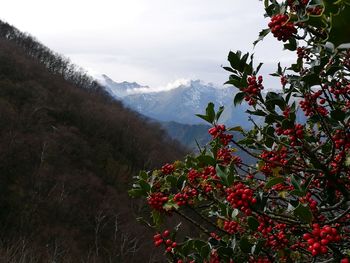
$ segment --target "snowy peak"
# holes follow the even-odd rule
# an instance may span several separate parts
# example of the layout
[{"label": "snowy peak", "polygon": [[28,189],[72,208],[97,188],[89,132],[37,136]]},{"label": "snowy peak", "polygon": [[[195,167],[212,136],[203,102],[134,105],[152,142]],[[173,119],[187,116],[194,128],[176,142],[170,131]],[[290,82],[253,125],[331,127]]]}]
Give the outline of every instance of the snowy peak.
[{"label": "snowy peak", "polygon": [[139,89],[149,89],[149,87],[147,86],[143,86],[135,82],[130,82],[124,81],[119,83],[112,80],[111,78],[104,74],[102,74],[98,81],[106,88],[108,92],[112,95],[116,97],[121,98],[134,93],[137,93]]},{"label": "snowy peak", "polygon": [[233,89],[228,87],[219,87],[210,83],[206,83],[200,80],[178,80],[162,88],[152,88],[142,86],[136,83],[124,82],[119,83],[115,82],[108,77],[104,75],[104,80],[106,88],[112,95],[123,101],[124,104],[146,116],[162,121],[174,121],[185,124],[197,124],[205,122],[196,116],[196,114],[202,114],[207,106],[208,102],[213,102],[217,108],[224,105],[225,110],[222,116],[222,121],[227,124],[241,125],[246,123],[246,116],[244,113],[246,109],[246,105],[242,105],[234,109],[232,100],[234,95]]}]

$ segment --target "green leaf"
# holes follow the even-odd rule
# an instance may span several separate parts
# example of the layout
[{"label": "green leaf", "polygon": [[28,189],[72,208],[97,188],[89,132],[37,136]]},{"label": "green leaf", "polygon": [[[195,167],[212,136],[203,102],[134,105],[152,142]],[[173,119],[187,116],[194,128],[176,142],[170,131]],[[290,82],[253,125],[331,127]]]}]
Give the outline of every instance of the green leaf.
[{"label": "green leaf", "polygon": [[246,113],[248,113],[252,115],[261,116],[265,116],[268,114],[263,111],[264,110],[259,109],[254,111],[248,110],[246,110]]},{"label": "green leaf", "polygon": [[275,12],[276,7],[275,4],[273,4],[269,5],[269,6],[265,8],[266,13],[270,18],[276,11]]},{"label": "green leaf", "polygon": [[227,184],[228,186],[232,185],[235,179],[235,174],[232,172],[230,172],[227,177]]},{"label": "green leaf", "polygon": [[259,65],[257,67],[256,72],[255,70],[254,75],[258,75],[257,74],[262,66],[263,64],[264,63],[259,63]]},{"label": "green leaf", "polygon": [[317,85],[319,85],[321,81],[320,78],[319,74],[311,73],[313,74],[309,74],[303,77],[302,76],[302,81],[303,81],[310,87]]},{"label": "green leaf", "polygon": [[175,187],[177,186],[177,182],[178,178],[172,175],[170,175],[166,177],[166,181],[167,181],[172,185],[170,186]]},{"label": "green leaf", "polygon": [[232,68],[238,70],[239,70],[239,66],[241,58],[241,53],[242,52],[238,51],[235,53],[231,51],[230,50],[228,57],[228,61],[229,61]]},{"label": "green leaf", "polygon": [[241,104],[242,100],[243,101],[245,94],[244,92],[239,92],[235,95],[234,100],[234,106],[239,105],[237,104]]},{"label": "green leaf", "polygon": [[209,257],[210,249],[209,245],[207,244],[203,246],[202,247],[200,250],[200,256],[204,259]]},{"label": "green leaf", "polygon": [[282,177],[273,177],[275,178],[271,178],[265,185],[265,188],[271,188],[271,187],[280,183],[283,183],[285,179]]},{"label": "green leaf", "polygon": [[270,124],[271,124],[277,121],[281,121],[285,118],[282,116],[281,116],[273,114],[270,114],[266,116],[265,119],[265,123]]},{"label": "green leaf", "polygon": [[314,177],[315,176],[309,176],[305,181],[305,182],[301,187],[303,191],[306,195],[306,193],[311,182],[313,181]]},{"label": "green leaf", "polygon": [[216,172],[217,174],[221,179],[224,184],[224,185],[229,186],[228,183],[227,179],[228,175],[218,164],[216,167]]},{"label": "green leaf", "polygon": [[295,51],[297,48],[297,43],[295,39],[296,38],[292,38],[288,40],[290,41],[289,42],[288,44],[284,44],[284,48],[291,51]]},{"label": "green leaf", "polygon": [[169,201],[163,205],[163,207],[166,211],[170,211],[176,209],[180,208],[179,207],[179,205],[172,200],[170,201]]},{"label": "green leaf", "polygon": [[296,178],[294,177],[296,176],[291,176],[291,182],[295,189],[297,190],[301,190],[300,184]]},{"label": "green leaf", "polygon": [[246,253],[250,253],[251,251],[252,246],[253,246],[249,241],[247,237],[242,237],[239,243],[240,249],[241,247],[242,252]]},{"label": "green leaf", "polygon": [[336,110],[331,111],[331,117],[336,120],[339,121],[344,121],[345,117],[345,112],[343,112],[343,111],[339,109],[334,109]]},{"label": "green leaf", "polygon": [[145,194],[143,190],[141,189],[133,189],[128,191],[129,196],[134,198],[144,196]]},{"label": "green leaf", "polygon": [[311,223],[313,218],[312,212],[311,212],[309,207],[307,206],[309,205],[304,205],[300,203],[299,204],[294,210],[294,215],[298,217],[301,220],[306,223]]},{"label": "green leaf", "polygon": [[206,110],[206,116],[207,114],[209,121],[210,119],[210,123],[214,123],[213,122],[215,118],[215,114],[214,105],[211,101],[210,103],[208,103]]},{"label": "green leaf", "polygon": [[195,114],[196,116],[206,121],[211,124],[212,124],[211,120],[210,119],[207,115]]},{"label": "green leaf", "polygon": [[332,25],[331,29],[329,33],[328,41],[332,42],[335,46],[338,46],[344,43],[349,43],[350,41],[350,7],[349,5],[345,5],[343,9],[338,13],[340,14],[333,14],[332,17]]},{"label": "green leaf", "polygon": [[144,181],[145,180],[140,180],[139,183],[142,190],[146,193],[150,192],[151,188],[151,187],[148,182]]},{"label": "green leaf", "polygon": [[240,126],[234,126],[236,127],[232,127],[227,130],[230,131],[234,131],[243,132],[244,131],[242,127]]},{"label": "green leaf", "polygon": [[293,190],[288,193],[291,195],[295,195],[300,197],[304,197],[306,194],[306,192],[298,190]]},{"label": "green leaf", "polygon": [[228,84],[232,85],[237,88],[241,88],[246,87],[246,84],[244,80],[242,79],[230,79],[229,81],[225,82],[225,84]]},{"label": "green leaf", "polygon": [[214,166],[216,165],[216,161],[212,156],[206,155],[201,155],[197,157],[197,160],[201,163],[199,164],[210,165]]},{"label": "green leaf", "polygon": [[183,176],[179,176],[177,180],[177,187],[180,189],[183,187],[184,183],[186,180],[187,179],[185,175],[181,175]]},{"label": "green leaf", "polygon": [[228,71],[232,73],[235,73],[235,71],[230,67],[223,67],[223,70],[224,68],[227,72]]},{"label": "green leaf", "polygon": [[280,106],[278,107],[282,110],[284,110],[286,103],[284,99],[281,95],[274,92],[268,92],[266,96],[266,103],[265,101],[266,106],[271,107],[273,110],[275,107],[275,105]]},{"label": "green leaf", "polygon": [[259,34],[258,39],[253,42],[254,47],[258,42],[262,41],[265,37],[266,36],[270,33],[271,30],[269,29],[263,29],[263,30],[259,32]]},{"label": "green leaf", "polygon": [[138,174],[138,178],[145,180],[147,180],[148,176],[148,174],[144,171],[140,171],[139,176]]},{"label": "green leaf", "polygon": [[224,110],[224,106],[220,106],[216,114],[215,119],[217,122],[220,118],[220,117]]},{"label": "green leaf", "polygon": [[261,239],[259,240],[258,241],[254,246],[253,245],[252,252],[254,254],[259,254],[261,251],[263,247],[266,243],[266,241]]},{"label": "green leaf", "polygon": [[260,224],[258,220],[255,217],[251,216],[249,218],[248,216],[247,222],[248,220],[248,225],[252,231],[256,231]]},{"label": "green leaf", "polygon": [[160,212],[155,210],[152,210],[151,215],[151,216],[153,220],[153,222],[157,227],[160,226],[163,221],[163,217],[162,217]]},{"label": "green leaf", "polygon": [[207,245],[207,243],[201,240],[194,240],[194,244],[193,245],[196,250],[200,253],[200,252],[202,248],[203,247]]},{"label": "green leaf", "polygon": [[289,129],[295,128],[294,127],[294,123],[287,119],[284,119],[282,122],[282,127],[284,130]]}]

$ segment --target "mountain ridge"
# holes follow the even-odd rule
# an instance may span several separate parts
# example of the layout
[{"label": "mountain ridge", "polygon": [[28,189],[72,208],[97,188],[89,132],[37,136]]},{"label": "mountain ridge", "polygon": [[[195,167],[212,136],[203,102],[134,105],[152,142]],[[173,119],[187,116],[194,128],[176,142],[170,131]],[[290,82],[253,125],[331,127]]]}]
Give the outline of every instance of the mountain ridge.
[{"label": "mountain ridge", "polygon": [[147,89],[140,89],[132,94],[122,96],[118,96],[121,91],[111,91],[110,85],[105,87],[108,91],[115,95],[114,97],[122,101],[127,106],[150,118],[165,122],[173,121],[184,124],[204,124],[206,123],[195,115],[201,114],[204,110],[209,102],[213,102],[217,108],[224,105],[225,109],[221,118],[222,122],[230,126],[239,125],[245,128],[251,126],[247,121],[247,115],[245,112],[248,107],[245,103],[234,108],[232,99],[235,93],[233,89],[229,87],[218,87],[210,83],[205,83],[199,80],[190,80],[187,84],[183,84],[168,90],[151,91],[147,93]]}]

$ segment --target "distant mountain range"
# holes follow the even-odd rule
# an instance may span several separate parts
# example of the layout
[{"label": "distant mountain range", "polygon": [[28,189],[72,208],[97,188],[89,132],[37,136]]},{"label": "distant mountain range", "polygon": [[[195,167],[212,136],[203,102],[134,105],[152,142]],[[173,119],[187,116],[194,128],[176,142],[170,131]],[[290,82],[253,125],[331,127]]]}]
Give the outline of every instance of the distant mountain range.
[{"label": "distant mountain range", "polygon": [[130,94],[128,92],[142,88],[146,89],[150,89],[149,88],[148,86],[142,86],[135,82],[126,82],[126,81],[119,83],[114,81],[106,75],[102,74],[99,78],[98,76],[98,81],[103,85],[104,85],[107,91],[112,95],[117,98],[122,98]]},{"label": "distant mountain range", "polygon": [[119,83],[115,82],[105,74],[98,78],[101,84],[105,86],[107,91],[116,98],[124,102],[124,104],[144,115],[162,122],[167,122],[174,121],[183,124],[204,124],[206,123],[195,115],[204,113],[206,107],[209,102],[213,102],[217,108],[220,106],[225,106],[225,110],[222,116],[222,122],[230,126],[239,125],[245,128],[249,127],[246,111],[247,105],[243,104],[233,108],[233,99],[235,92],[232,88],[224,87],[218,87],[212,84],[206,84],[199,80],[191,81],[169,90],[155,92],[147,86],[142,86],[134,82],[123,82]]}]

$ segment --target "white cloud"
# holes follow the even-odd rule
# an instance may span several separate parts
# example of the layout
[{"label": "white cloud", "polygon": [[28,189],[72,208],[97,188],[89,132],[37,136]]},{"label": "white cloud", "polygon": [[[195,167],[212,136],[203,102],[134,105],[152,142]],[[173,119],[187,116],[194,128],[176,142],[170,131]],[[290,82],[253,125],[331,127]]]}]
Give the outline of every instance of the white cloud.
[{"label": "white cloud", "polygon": [[272,38],[267,38],[267,43],[260,44],[253,50],[252,42],[256,39],[260,30],[266,26],[267,22],[263,17],[262,1],[233,0],[222,0],[218,1],[206,0],[65,0],[31,0],[12,0],[2,3],[0,11],[0,18],[12,23],[21,30],[29,32],[52,49],[70,57],[72,61],[85,68],[89,68],[106,74],[117,81],[134,81],[155,87],[166,87],[168,83],[175,79],[202,79],[208,82],[213,82],[220,85],[226,81],[228,74],[219,67],[226,63],[226,57],[229,50],[255,51],[257,60],[272,62],[286,56],[281,51],[283,46]]}]

